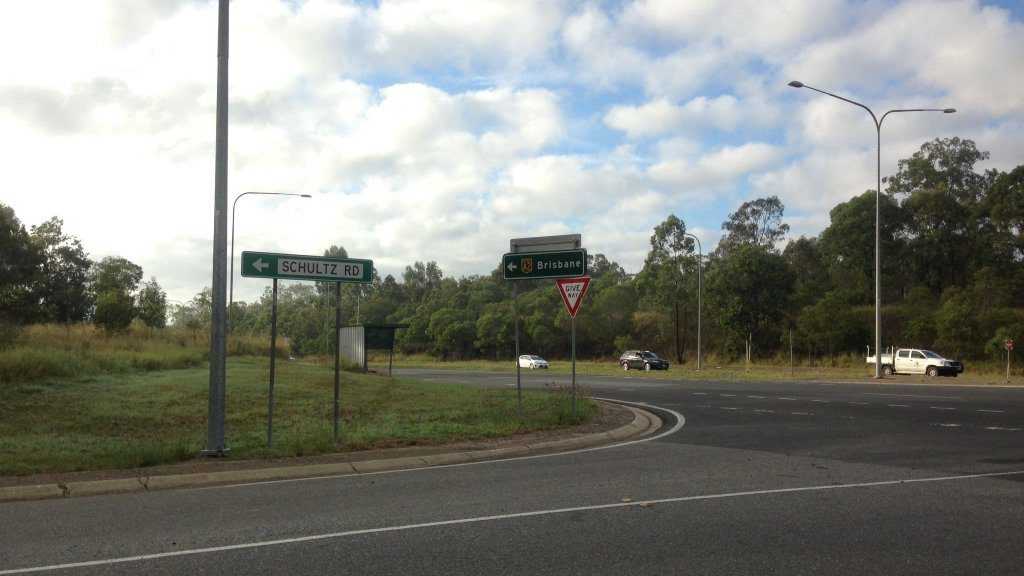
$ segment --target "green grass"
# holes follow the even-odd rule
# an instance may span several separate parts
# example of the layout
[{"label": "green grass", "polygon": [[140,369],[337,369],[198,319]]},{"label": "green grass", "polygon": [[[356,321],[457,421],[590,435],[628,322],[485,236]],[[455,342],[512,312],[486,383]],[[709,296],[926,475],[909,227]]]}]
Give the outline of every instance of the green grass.
[{"label": "green grass", "polygon": [[[527,391],[524,395],[524,419],[517,420],[514,392],[347,373],[342,374],[342,441],[336,446],[332,437],[333,370],[315,363],[279,361],[275,391],[274,448],[266,447],[268,360],[255,358],[231,358],[228,363],[227,436],[232,458],[278,457],[396,446],[427,445],[464,440],[490,438],[571,424],[569,396],[559,392]],[[204,444],[206,430],[208,370],[206,366],[185,369],[109,374],[96,377],[8,383],[0,387],[0,475],[137,467],[183,461],[195,457]],[[592,402],[582,401],[581,420],[590,419],[598,409]]]},{"label": "green grass", "polygon": [[[744,363],[724,362],[713,356],[706,358],[701,371],[696,371],[696,363],[692,359],[682,366],[673,364],[669,371],[634,371],[624,372],[615,359],[599,360],[576,360],[577,375],[627,375],[654,379],[684,381],[716,380],[737,381],[817,380],[871,380],[873,367],[864,363],[862,358],[846,356],[835,358],[835,365],[797,365],[791,370],[787,360],[754,361],[748,368]],[[395,356],[394,367],[497,372],[514,372],[515,364],[513,360],[501,361],[478,360],[460,361],[441,361],[428,356]],[[1006,383],[1005,368],[990,364],[967,364],[967,371],[956,378],[930,378],[919,375],[899,375],[891,380],[896,383],[929,383],[997,385]],[[571,362],[567,360],[549,360],[549,373],[562,375],[571,373]],[[1019,365],[1011,374],[1010,384],[1024,387],[1024,375]],[[378,369],[387,366],[386,358],[373,357],[369,367]]]},{"label": "green grass", "polygon": [[[22,330],[10,347],[0,349],[0,386],[14,382],[42,382],[101,375],[164,370],[200,366],[207,361],[209,349],[208,335],[170,328],[158,330],[135,324],[126,332],[109,334],[91,324],[67,325],[33,325]],[[233,354],[269,354],[269,339],[235,334],[229,341],[229,352]],[[278,357],[287,357],[287,348],[279,346]]]}]

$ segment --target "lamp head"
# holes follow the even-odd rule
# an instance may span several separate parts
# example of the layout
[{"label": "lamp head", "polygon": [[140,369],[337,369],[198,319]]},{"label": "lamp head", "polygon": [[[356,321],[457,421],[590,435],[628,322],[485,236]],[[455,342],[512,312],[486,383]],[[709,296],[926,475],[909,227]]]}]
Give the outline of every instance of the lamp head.
[{"label": "lamp head", "polygon": [[799,81],[793,80],[788,83],[789,86],[792,87],[796,88],[800,88],[805,87],[803,83]]},{"label": "lamp head", "polygon": [[953,108],[947,108],[942,111],[947,114],[955,113],[957,109]]},{"label": "lamp head", "polygon": [[301,194],[301,197],[306,198],[311,198],[312,196],[308,194]]}]

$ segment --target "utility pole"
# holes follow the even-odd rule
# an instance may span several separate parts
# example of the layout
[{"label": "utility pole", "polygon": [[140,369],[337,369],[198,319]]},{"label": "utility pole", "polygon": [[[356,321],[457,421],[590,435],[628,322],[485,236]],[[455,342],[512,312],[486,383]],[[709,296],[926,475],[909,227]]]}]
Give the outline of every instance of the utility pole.
[{"label": "utility pole", "polygon": [[202,454],[212,456],[222,456],[228,451],[225,440],[226,340],[226,324],[227,212],[227,155],[228,133],[228,58],[229,36],[229,0],[219,0],[217,88],[216,106],[215,177],[215,197],[212,290],[212,310],[211,325],[207,444]]}]

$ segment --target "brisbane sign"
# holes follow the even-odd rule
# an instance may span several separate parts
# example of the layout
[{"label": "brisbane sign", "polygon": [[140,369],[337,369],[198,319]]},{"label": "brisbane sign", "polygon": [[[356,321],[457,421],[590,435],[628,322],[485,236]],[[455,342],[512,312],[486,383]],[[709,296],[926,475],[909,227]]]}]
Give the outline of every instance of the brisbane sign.
[{"label": "brisbane sign", "polygon": [[505,280],[519,280],[553,278],[568,278],[584,276],[587,270],[587,258],[585,249],[574,249],[561,251],[522,253],[508,253],[503,255],[502,267]]}]

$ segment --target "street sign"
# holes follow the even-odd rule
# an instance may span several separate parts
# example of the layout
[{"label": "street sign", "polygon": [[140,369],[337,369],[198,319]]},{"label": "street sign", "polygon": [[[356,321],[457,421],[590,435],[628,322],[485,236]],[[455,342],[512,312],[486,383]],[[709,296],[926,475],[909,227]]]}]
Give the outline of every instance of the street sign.
[{"label": "street sign", "polygon": [[515,253],[540,252],[547,252],[580,249],[582,246],[581,234],[569,234],[567,235],[560,235],[537,237],[532,237],[516,238],[510,239],[510,252]]},{"label": "street sign", "polygon": [[372,260],[322,257],[315,256],[257,252],[242,252],[241,275],[245,277],[272,278],[279,278],[327,282],[360,283],[371,283],[373,265]]},{"label": "street sign", "polygon": [[1004,343],[1005,348],[1009,351],[1012,351],[1014,347],[1014,341],[1011,339],[1006,339]]},{"label": "street sign", "polygon": [[518,280],[552,278],[579,277],[585,275],[587,271],[586,249],[574,249],[561,251],[526,253],[508,253],[503,255],[502,267],[505,280]]},{"label": "street sign", "polygon": [[584,276],[585,277],[560,279],[556,280],[557,287],[567,311],[572,318],[575,318],[589,285],[591,278]]}]

